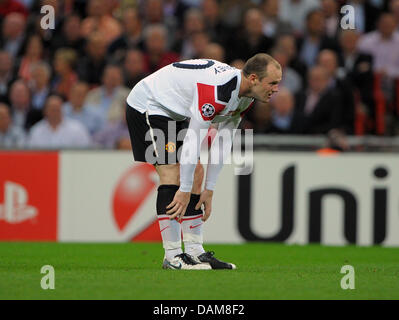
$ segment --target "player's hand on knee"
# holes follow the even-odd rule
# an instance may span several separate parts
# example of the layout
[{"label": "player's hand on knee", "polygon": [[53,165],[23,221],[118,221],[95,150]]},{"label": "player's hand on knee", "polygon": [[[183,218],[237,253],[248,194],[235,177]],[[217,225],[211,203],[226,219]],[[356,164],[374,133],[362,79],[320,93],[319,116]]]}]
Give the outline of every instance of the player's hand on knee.
[{"label": "player's hand on knee", "polygon": [[202,218],[203,221],[206,221],[209,217],[211,213],[212,207],[212,203],[213,191],[205,189],[201,194],[200,197],[200,199],[195,208],[197,210],[199,210],[200,209],[203,204],[204,206],[204,214]]},{"label": "player's hand on knee", "polygon": [[165,208],[167,209],[166,214],[170,215],[169,219],[173,219],[177,218],[181,220],[185,213],[190,200],[191,193],[189,192],[182,192],[178,190],[175,195],[173,201]]}]

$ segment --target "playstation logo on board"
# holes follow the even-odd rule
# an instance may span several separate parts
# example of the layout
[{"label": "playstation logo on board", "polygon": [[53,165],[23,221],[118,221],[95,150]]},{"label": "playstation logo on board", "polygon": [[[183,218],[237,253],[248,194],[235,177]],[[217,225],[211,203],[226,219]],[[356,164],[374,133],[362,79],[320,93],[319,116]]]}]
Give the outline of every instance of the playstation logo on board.
[{"label": "playstation logo on board", "polygon": [[3,220],[11,224],[16,224],[35,217],[38,213],[38,211],[35,207],[28,205],[28,194],[26,190],[23,186],[13,182],[6,181],[4,187],[4,202],[2,205],[0,202],[0,220]]}]

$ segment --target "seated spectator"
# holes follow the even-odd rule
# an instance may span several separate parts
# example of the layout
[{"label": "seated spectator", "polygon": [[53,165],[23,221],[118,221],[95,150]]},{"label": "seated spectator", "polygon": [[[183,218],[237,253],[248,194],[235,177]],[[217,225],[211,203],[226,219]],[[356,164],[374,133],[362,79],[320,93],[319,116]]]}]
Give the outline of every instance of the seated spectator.
[{"label": "seated spectator", "polygon": [[18,57],[22,54],[23,46],[25,42],[25,36],[26,21],[24,16],[20,13],[9,13],[4,19],[2,25],[2,37],[0,37],[0,47],[4,50],[8,52],[13,58]]},{"label": "seated spectator", "polygon": [[[349,5],[353,7],[355,16],[354,17],[355,26],[355,30],[360,33],[370,32],[376,28],[375,23],[378,19],[378,18],[381,13],[381,8],[378,8],[377,1],[360,0],[347,0],[345,5]],[[379,1],[382,2],[384,1]]]},{"label": "seated spectator", "polygon": [[118,144],[122,139],[126,139],[130,140],[129,133],[126,122],[125,117],[121,117],[123,118],[119,121],[114,123],[109,123],[101,130],[94,135],[93,138],[94,143],[98,146],[109,149],[118,149]]},{"label": "seated spectator", "polygon": [[191,38],[192,35],[199,32],[205,32],[205,24],[204,17],[202,13],[199,9],[195,8],[191,8],[186,11],[184,15],[184,23],[181,31],[177,35],[174,44],[173,50],[180,53],[180,55],[185,57],[193,55],[192,51],[193,51],[192,47]]},{"label": "seated spectator", "polygon": [[326,32],[326,36],[335,39],[337,38],[340,31],[341,31],[340,26],[340,24],[341,16],[339,15],[338,8],[339,5],[337,1],[333,0],[322,0],[321,3],[322,9],[325,19]]},{"label": "seated spectator", "polygon": [[201,57],[204,53],[207,45],[210,43],[209,36],[204,32],[195,32],[189,37],[186,48],[187,49],[184,55],[182,53],[181,58],[181,60],[197,59]]},{"label": "seated spectator", "polygon": [[217,43],[208,43],[206,47],[201,57],[201,58],[206,59],[211,59],[216,60],[221,62],[225,62],[225,51],[223,47]]},{"label": "seated spectator", "polygon": [[14,64],[12,56],[7,52],[1,49],[0,54],[0,102],[7,102],[8,96],[7,98],[9,88],[12,82],[15,81],[14,68]]},{"label": "seated spectator", "polygon": [[278,37],[283,34],[291,34],[293,29],[289,21],[285,21],[281,20],[279,16],[278,17],[280,6],[280,0],[263,0],[261,4],[261,8],[264,18],[262,30],[264,35],[270,38]]},{"label": "seated spectator", "polygon": [[[359,50],[363,53],[370,54],[373,58],[373,70],[380,80],[378,89],[382,94],[384,100],[387,107],[385,115],[387,125],[385,129],[385,133],[390,134],[395,134],[399,129],[399,112],[398,108],[387,108],[396,104],[395,100],[396,82],[399,78],[399,32],[396,31],[396,22],[392,13],[386,13],[381,15],[378,21],[378,26],[377,30],[366,34],[360,38],[358,46]],[[381,129],[377,129],[378,133],[383,133]]]},{"label": "seated spectator", "polygon": [[165,14],[166,1],[160,0],[147,0],[142,2],[143,7],[142,11],[144,16],[143,20],[147,26],[152,25],[160,24],[164,26],[166,30],[166,44],[169,49],[175,41],[175,36],[177,29],[176,30],[177,25],[177,21],[175,16],[169,14]]},{"label": "seated spectator", "polygon": [[83,37],[88,37],[91,33],[95,31],[100,33],[105,41],[108,46],[112,41],[113,41],[120,36],[122,32],[122,28],[119,22],[113,17],[107,13],[106,0],[89,0],[87,3],[87,17],[82,21],[81,30]]},{"label": "seated spectator", "polygon": [[32,65],[30,86],[32,97],[32,107],[35,109],[42,110],[45,102],[51,90],[50,86],[51,70],[50,66],[46,63],[42,61]]},{"label": "seated spectator", "polygon": [[359,41],[358,46],[360,52],[372,55],[373,57],[373,68],[374,72],[380,73],[391,79],[399,78],[399,32],[396,31],[396,22],[394,17],[391,13],[382,14],[378,22],[378,27],[376,31],[373,31],[362,36]]},{"label": "seated spectator", "polygon": [[220,43],[225,43],[228,37],[229,30],[221,20],[221,10],[220,6],[219,1],[215,0],[202,0],[201,7],[203,16],[205,24],[205,30],[210,37],[210,40]]},{"label": "seated spectator", "polygon": [[78,79],[77,73],[74,71],[77,58],[76,52],[72,49],[67,48],[63,48],[56,51],[54,58],[54,64],[55,77],[53,81],[52,86],[53,91],[62,96],[66,98],[69,94],[69,92],[72,86]]},{"label": "seated spectator", "polygon": [[144,67],[144,55],[140,50],[136,49],[132,49],[127,51],[126,56],[124,62],[124,69],[123,67],[124,75],[124,85],[128,88],[132,89],[140,80],[147,76]]},{"label": "seated spectator", "polygon": [[145,72],[152,73],[165,66],[171,63],[175,62],[179,60],[179,56],[178,54],[167,49],[167,32],[165,26],[158,24],[160,25],[150,25],[146,28],[144,33],[145,41],[145,55],[144,59],[145,63]]},{"label": "seated spectator", "polygon": [[94,134],[96,132],[101,129],[104,124],[104,120],[102,115],[100,111],[96,108],[88,106],[83,106],[89,91],[89,85],[83,82],[78,82],[73,85],[71,89],[68,97],[68,101],[63,104],[63,111],[64,115],[67,119],[71,119],[76,120],[86,127],[90,134]]},{"label": "seated spectator", "polygon": [[71,14],[65,18],[62,28],[62,32],[54,37],[51,41],[51,46],[50,44],[51,49],[50,53],[52,59],[54,54],[58,49],[65,48],[70,48],[74,50],[80,56],[84,54],[83,49],[85,45],[85,40],[81,34],[81,19],[79,15],[75,14]]},{"label": "seated spectator", "polygon": [[241,59],[245,61],[257,53],[261,52],[268,53],[272,47],[274,42],[272,38],[266,37],[263,33],[263,16],[261,11],[256,8],[251,8],[245,13],[243,21],[243,29],[236,35],[234,33],[228,42],[226,51],[228,55],[227,61],[231,61],[235,59]]},{"label": "seated spectator", "polygon": [[142,23],[137,8],[131,7],[124,10],[122,19],[123,27],[123,31],[122,35],[113,41],[110,45],[108,49],[108,54],[116,61],[121,61],[125,55],[128,49],[137,49],[144,50],[144,45],[142,31]]},{"label": "seated spectator", "polygon": [[[357,46],[360,35],[356,30],[345,30],[339,35],[340,47],[339,60],[342,68],[344,68],[349,79],[355,87],[355,102],[368,119],[367,123],[372,123],[375,118],[375,104],[373,92],[374,80],[374,76],[372,68],[373,59],[371,55],[359,52]],[[372,130],[371,126],[364,123],[364,131],[370,131]]]},{"label": "seated spectator", "polygon": [[[168,21],[168,23],[173,23],[175,28],[176,27],[181,27],[183,24],[183,17],[185,12],[189,9],[189,5],[185,4],[184,1],[166,0],[168,1],[163,1],[162,5],[163,9],[163,13],[162,13],[164,21]],[[145,20],[147,19],[142,19]]]},{"label": "seated spectator", "polygon": [[26,47],[25,52],[18,64],[19,64],[18,77],[26,81],[29,81],[31,77],[31,73],[32,65],[40,61],[43,57],[43,44],[40,37],[34,34],[28,39]]},{"label": "seated spectator", "polygon": [[41,120],[43,116],[41,110],[38,110],[31,107],[31,98],[29,88],[23,80],[16,80],[11,86],[9,94],[9,98],[13,123],[14,126],[18,127],[22,130],[29,131],[32,126],[37,122]]},{"label": "seated spectator", "polygon": [[32,127],[29,137],[29,147],[34,148],[52,149],[55,148],[85,148],[90,146],[91,142],[89,133],[84,126],[77,121],[70,119],[64,119],[62,111],[62,99],[58,96],[51,95],[46,102],[44,112],[44,119],[39,122]]},{"label": "seated spectator", "polygon": [[11,117],[9,108],[5,103],[0,103],[0,149],[7,148],[22,148],[25,144],[25,135],[24,131],[20,128],[16,127],[12,125]]},{"label": "seated spectator", "polygon": [[360,37],[360,34],[355,30],[346,30],[341,32],[339,39],[340,48],[339,55],[339,61],[341,66],[345,69],[348,74],[355,73],[360,73],[364,75],[367,73],[372,75],[372,56],[369,54],[363,53],[358,49],[358,45]]},{"label": "seated spectator", "polygon": [[280,86],[285,87],[291,91],[294,94],[298,93],[303,87],[302,79],[300,75],[293,69],[288,66],[289,58],[289,54],[284,50],[280,47],[275,47],[272,51],[272,55],[280,64],[283,70],[282,75],[282,81],[280,82]]},{"label": "seated spectator", "polygon": [[[236,29],[240,28],[240,24],[242,24],[242,20],[243,2],[242,0],[222,0],[220,3],[220,11],[222,14],[221,20],[224,25],[231,30],[236,30]],[[245,1],[247,2],[245,6],[246,8],[247,6],[249,1]]]},{"label": "seated spectator", "polygon": [[343,112],[342,117],[343,115],[342,123],[347,134],[353,134],[354,128],[354,121],[355,107],[354,94],[353,92],[354,88],[352,83],[348,77],[344,69],[339,67],[337,54],[331,50],[326,49],[321,51],[318,57],[318,65],[322,66],[327,72],[330,78],[329,83],[329,87],[334,90],[340,95],[340,99],[342,104]]},{"label": "seated spectator", "polygon": [[304,133],[313,134],[325,134],[334,128],[340,128],[342,124],[342,113],[341,102],[336,92],[329,87],[330,78],[327,71],[322,66],[315,66],[309,71],[308,80],[309,86],[307,90],[299,93],[296,98],[296,108],[302,113],[305,118]]},{"label": "seated spectator", "polygon": [[283,21],[292,25],[295,35],[303,35],[305,28],[305,21],[307,16],[309,12],[320,7],[320,2],[317,0],[279,0],[280,4],[279,11],[279,18]]},{"label": "seated spectator", "polygon": [[253,106],[248,111],[244,117],[240,125],[242,129],[252,129],[254,134],[263,134],[267,133],[270,127],[271,111],[270,103],[266,103],[259,101],[255,101]]},{"label": "seated spectator", "polygon": [[286,88],[282,87],[273,97],[270,102],[271,110],[270,125],[266,132],[269,133],[292,134],[302,134],[304,129],[305,120],[302,113],[295,109],[295,102],[294,97],[290,91]]},{"label": "seated spectator", "polygon": [[303,83],[306,83],[307,66],[298,58],[296,40],[294,36],[290,34],[286,34],[281,36],[277,39],[275,47],[285,52],[288,56],[287,66],[291,68],[297,72],[297,74],[301,76]]},{"label": "seated spectator", "polygon": [[102,85],[99,87],[91,90],[88,94],[85,101],[85,106],[89,106],[97,109],[102,115],[104,122],[110,121],[111,122],[119,122],[125,115],[125,111],[126,99],[130,91],[131,90],[123,86],[123,79],[121,67],[114,65],[109,65],[105,68],[102,80]]},{"label": "seated spectator", "polygon": [[331,49],[335,51],[338,51],[338,46],[335,40],[326,36],[325,31],[325,18],[323,12],[320,10],[314,10],[309,12],[306,18],[306,28],[304,36],[300,37],[297,42],[299,59],[310,68],[316,64],[317,57],[319,52],[324,49]]},{"label": "seated spectator", "polygon": [[147,0],[143,5],[144,20],[148,23],[151,24],[162,24],[165,22],[164,19],[163,0]]},{"label": "seated spectator", "polygon": [[92,87],[96,86],[100,84],[102,74],[104,69],[107,62],[106,57],[106,53],[107,45],[101,34],[97,32],[94,32],[88,37],[86,46],[85,55],[78,61],[76,69],[80,80],[88,83]]}]

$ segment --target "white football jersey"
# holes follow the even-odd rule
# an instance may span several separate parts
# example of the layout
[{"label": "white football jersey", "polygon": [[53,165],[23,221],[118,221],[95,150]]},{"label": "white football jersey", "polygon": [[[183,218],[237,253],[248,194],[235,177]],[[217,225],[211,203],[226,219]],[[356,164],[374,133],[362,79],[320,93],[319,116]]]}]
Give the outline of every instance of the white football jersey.
[{"label": "white football jersey", "polygon": [[150,115],[164,115],[176,120],[183,120],[187,118],[193,118],[198,121],[212,123],[223,122],[233,117],[238,118],[253,102],[252,98],[238,97],[241,80],[241,70],[215,60],[203,59],[194,59],[170,64],[141,80],[131,91],[126,101],[129,105],[141,112],[146,112]]}]

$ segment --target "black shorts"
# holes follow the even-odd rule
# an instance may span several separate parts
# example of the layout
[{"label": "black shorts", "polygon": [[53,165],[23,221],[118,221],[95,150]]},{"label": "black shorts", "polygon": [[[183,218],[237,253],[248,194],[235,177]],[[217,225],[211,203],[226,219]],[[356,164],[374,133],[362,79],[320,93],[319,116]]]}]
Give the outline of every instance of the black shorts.
[{"label": "black shorts", "polygon": [[151,163],[152,164],[174,164],[179,162],[179,159],[184,137],[188,127],[188,120],[176,121],[168,117],[159,115],[150,115],[138,111],[127,104],[126,113],[126,118],[130,136],[133,153],[135,161]]}]

